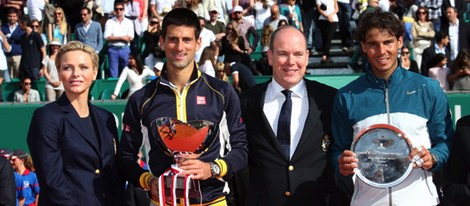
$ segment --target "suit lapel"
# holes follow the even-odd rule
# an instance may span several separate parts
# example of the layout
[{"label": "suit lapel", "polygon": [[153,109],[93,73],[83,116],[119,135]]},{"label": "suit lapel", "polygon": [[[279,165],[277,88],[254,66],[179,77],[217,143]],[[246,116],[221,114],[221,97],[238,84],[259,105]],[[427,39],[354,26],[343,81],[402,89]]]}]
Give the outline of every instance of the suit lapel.
[{"label": "suit lapel", "polygon": [[266,139],[272,146],[281,156],[285,158],[286,156],[279,143],[277,139],[277,137],[264,113],[264,104],[267,86],[272,81],[269,81],[264,84],[262,88],[261,87],[260,95],[257,95],[257,98],[260,98],[255,101],[259,103],[256,106],[253,111],[260,112],[256,116],[260,117],[260,122],[263,124],[259,126],[262,126],[261,131],[267,131],[266,135],[264,135]]},{"label": "suit lapel", "polygon": [[[305,80],[307,92],[308,100],[308,112],[307,117],[305,121],[303,130],[301,136],[301,137],[292,157],[293,160],[296,156],[296,154],[301,154],[304,147],[301,145],[307,145],[303,143],[305,142],[307,138],[310,138],[311,134],[319,131],[313,131],[314,126],[313,128],[312,126],[317,122],[314,121],[320,121],[319,116],[321,115],[315,113],[319,111],[318,110],[317,105],[314,98],[314,94],[315,90],[312,85],[310,81]],[[312,148],[307,148],[310,149]]]},{"label": "suit lapel", "polygon": [[[93,134],[93,130],[90,129],[88,124],[80,118],[76,111],[71,104],[67,98],[65,94],[64,93],[59,100],[59,104],[61,105],[62,111],[65,115],[65,118],[72,128],[74,128],[79,137],[84,138],[87,143],[99,154],[100,152],[98,139],[94,138],[97,135]],[[100,129],[96,128],[94,128],[98,130]]]}]

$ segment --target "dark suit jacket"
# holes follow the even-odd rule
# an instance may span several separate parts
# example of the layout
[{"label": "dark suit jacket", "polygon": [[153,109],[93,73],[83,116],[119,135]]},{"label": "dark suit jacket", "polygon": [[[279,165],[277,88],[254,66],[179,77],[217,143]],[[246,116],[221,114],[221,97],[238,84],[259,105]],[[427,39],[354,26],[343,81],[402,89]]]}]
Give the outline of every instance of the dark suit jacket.
[{"label": "dark suit jacket", "polygon": [[115,119],[112,113],[90,104],[90,115],[93,120],[94,127],[82,121],[64,93],[58,100],[36,110],[33,115],[27,137],[27,141],[35,166],[41,190],[39,205],[48,206],[72,206],[108,206],[120,205],[123,201],[118,201],[115,197],[124,197],[124,183],[119,176],[114,162],[118,141],[118,137]]},{"label": "dark suit jacket", "polygon": [[0,205],[3,206],[15,206],[16,204],[16,188],[14,170],[11,164],[7,159],[2,156],[0,159]]},{"label": "dark suit jacket", "polygon": [[[331,141],[330,123],[331,119],[331,108],[336,91],[334,88],[313,81],[305,80],[308,94],[309,110],[301,138],[294,154],[290,161],[285,156],[270,125],[263,112],[263,108],[266,89],[270,81],[256,86],[241,95],[242,116],[247,128],[249,151],[249,166],[250,180],[247,198],[247,205],[258,205],[262,206],[269,205],[326,205],[331,193],[335,192],[335,179],[333,170],[329,163],[329,146],[321,144],[326,140]],[[323,146],[328,147],[328,152],[322,151]]]},{"label": "dark suit jacket", "polygon": [[[428,76],[428,72],[430,68],[429,62],[431,62],[431,60],[436,54],[435,50],[435,46],[433,43],[432,45],[424,50],[422,56],[422,60],[420,68],[421,68],[421,74],[424,76]],[[446,47],[445,50],[447,59],[450,61],[450,52],[449,47]],[[449,63],[448,65],[450,65]]]},{"label": "dark suit jacket", "polygon": [[455,133],[454,134],[452,142],[452,147],[449,158],[448,163],[445,168],[445,180],[444,195],[448,201],[452,202],[454,204],[448,204],[451,205],[462,206],[470,204],[470,158],[468,158],[470,155],[470,116],[466,116],[458,120]]},{"label": "dark suit jacket", "polygon": [[[459,27],[458,48],[459,46],[458,51],[459,51],[463,49],[470,49],[470,23],[466,23],[462,20],[459,20]],[[441,30],[446,31],[449,35],[449,22],[444,22],[443,21]],[[450,50],[451,49],[450,42],[448,46]]]}]

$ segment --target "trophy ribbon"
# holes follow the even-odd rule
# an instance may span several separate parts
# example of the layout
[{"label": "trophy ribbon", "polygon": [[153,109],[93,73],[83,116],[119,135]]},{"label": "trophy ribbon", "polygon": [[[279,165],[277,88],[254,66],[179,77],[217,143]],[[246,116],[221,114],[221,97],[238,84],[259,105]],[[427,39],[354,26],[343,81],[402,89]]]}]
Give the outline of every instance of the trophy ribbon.
[{"label": "trophy ribbon", "polygon": [[[165,177],[171,177],[170,195],[168,197],[170,197],[171,205],[172,206],[177,206],[177,200],[179,199],[177,196],[177,181],[181,171],[180,169],[171,167],[167,170],[161,175],[160,175],[158,179],[159,203],[161,205],[166,205],[167,201],[167,197],[166,193],[165,188],[166,188],[165,181]],[[186,175],[184,178],[184,197],[182,198],[184,202],[184,206],[190,206],[190,201],[189,195],[190,185],[192,181],[192,176],[194,175]]]}]

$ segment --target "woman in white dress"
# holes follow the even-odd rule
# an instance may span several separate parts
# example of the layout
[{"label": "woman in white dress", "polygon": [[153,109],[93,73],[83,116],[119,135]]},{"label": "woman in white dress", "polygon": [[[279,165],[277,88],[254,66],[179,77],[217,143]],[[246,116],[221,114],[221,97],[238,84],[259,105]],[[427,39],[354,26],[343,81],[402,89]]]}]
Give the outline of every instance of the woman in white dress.
[{"label": "woman in white dress", "polygon": [[46,81],[46,95],[47,101],[54,101],[56,100],[63,94],[64,90],[62,83],[59,78],[58,71],[55,63],[56,55],[60,49],[61,45],[58,39],[54,39],[49,43],[50,55],[43,60],[43,64],[45,65],[46,69],[44,70],[44,74]]},{"label": "woman in white dress", "polygon": [[152,76],[156,76],[154,72],[146,66],[143,65],[140,59],[139,55],[131,53],[129,56],[128,66],[125,67],[121,73],[119,79],[117,83],[114,91],[111,97],[114,101],[118,96],[123,83],[127,79],[129,86],[129,92],[127,97],[129,97],[136,91],[144,86],[147,82],[147,78]]}]

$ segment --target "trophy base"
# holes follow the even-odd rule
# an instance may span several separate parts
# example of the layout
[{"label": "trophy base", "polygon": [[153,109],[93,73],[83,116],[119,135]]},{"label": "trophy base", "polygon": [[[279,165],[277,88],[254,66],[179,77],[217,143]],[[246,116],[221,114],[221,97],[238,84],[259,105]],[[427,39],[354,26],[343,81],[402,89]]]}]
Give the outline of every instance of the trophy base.
[{"label": "trophy base", "polygon": [[190,181],[189,185],[185,188],[186,182],[185,184],[186,179],[184,176],[180,176],[176,177],[176,181],[175,186],[177,187],[173,188],[173,175],[169,175],[164,177],[165,185],[165,193],[168,199],[170,197],[173,190],[174,189],[175,189],[176,196],[178,198],[184,198],[185,196],[185,189],[189,190],[188,191],[188,197],[191,198],[200,198],[199,181],[197,180],[190,180]]}]

